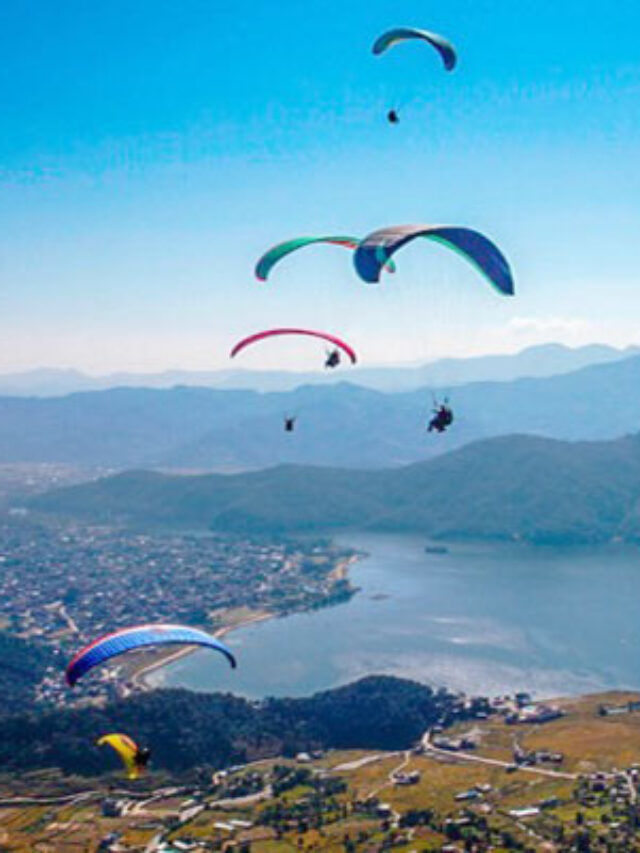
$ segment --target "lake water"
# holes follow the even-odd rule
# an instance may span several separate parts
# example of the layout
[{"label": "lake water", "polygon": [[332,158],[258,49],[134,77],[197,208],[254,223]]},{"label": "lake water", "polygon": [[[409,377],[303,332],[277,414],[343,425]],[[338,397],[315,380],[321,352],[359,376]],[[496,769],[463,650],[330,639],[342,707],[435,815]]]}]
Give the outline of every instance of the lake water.
[{"label": "lake water", "polygon": [[539,697],[574,694],[606,689],[640,687],[640,550],[630,548],[567,550],[488,545],[452,545],[446,555],[425,554],[425,539],[352,533],[338,538],[338,542],[365,551],[370,555],[351,568],[350,577],[362,590],[347,604],[278,619],[235,631],[226,638],[239,660],[238,670],[229,672],[216,655],[198,652],[153,675],[154,683],[208,691],[227,690],[250,697],[306,695],[376,673],[387,673],[470,693],[491,695],[527,689]]}]

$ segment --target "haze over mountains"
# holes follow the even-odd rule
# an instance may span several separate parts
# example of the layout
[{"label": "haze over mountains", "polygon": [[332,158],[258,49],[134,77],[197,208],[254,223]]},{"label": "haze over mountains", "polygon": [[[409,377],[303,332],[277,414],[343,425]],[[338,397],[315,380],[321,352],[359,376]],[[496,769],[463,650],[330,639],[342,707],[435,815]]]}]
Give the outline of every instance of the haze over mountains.
[{"label": "haze over mountains", "polygon": [[[544,377],[576,370],[588,365],[619,360],[640,353],[640,348],[631,346],[621,349],[601,344],[570,348],[560,344],[546,344],[527,348],[513,355],[491,355],[469,358],[447,358],[419,366],[381,367],[357,367],[348,371],[349,381],[360,386],[383,391],[415,390],[429,385],[444,387],[479,381],[508,381],[523,377]],[[17,373],[0,374],[0,395],[15,396],[60,396],[82,391],[93,391],[124,387],[171,388],[179,385],[225,389],[240,389],[262,391],[289,391],[306,384],[334,384],[343,379],[344,374],[323,372],[256,371],[236,369],[212,371],[169,370],[158,373],[116,373],[100,376],[90,376],[74,369],[41,368]]]},{"label": "haze over mountains", "polygon": [[[281,463],[357,468],[388,468],[423,460],[483,438],[520,433],[572,440],[610,439],[636,432],[640,426],[640,355],[546,378],[526,378],[505,382],[480,382],[459,386],[451,396],[457,422],[449,433],[437,437],[424,431],[432,400],[427,389],[389,394],[345,383],[322,386],[303,386],[291,392],[264,393],[198,388],[177,388],[165,390],[123,388],[43,399],[12,397],[0,398],[0,462],[58,462],[80,466],[137,467],[211,471],[235,471],[264,468]],[[284,413],[299,415],[295,433],[282,431]]]},{"label": "haze over mountains", "polygon": [[349,527],[387,531],[420,533],[431,537],[518,540],[556,544],[603,543],[619,537],[640,540],[640,435],[609,442],[568,442],[525,436],[508,436],[475,443],[431,461],[384,471],[358,471],[290,466],[237,475],[172,476],[151,472],[131,472],[38,496],[29,503],[36,510],[92,520],[200,528],[246,533],[320,531]]},{"label": "haze over mountains", "polygon": [[[512,539],[557,543],[600,542],[640,536],[640,437],[630,435],[640,429],[640,357],[599,346],[574,350],[552,345],[514,355],[439,364],[443,373],[500,373],[502,379],[459,385],[451,395],[457,420],[452,431],[442,436],[427,435],[423,426],[432,401],[426,388],[390,393],[340,381],[275,392],[184,387],[166,389],[120,388],[48,398],[0,398],[0,460],[5,461],[54,461],[78,464],[232,472],[259,470],[234,476],[167,476],[149,471],[132,472],[37,497],[30,505],[41,511],[133,523],[192,526],[242,532],[297,532],[349,527],[418,532],[431,536]],[[298,414],[298,426],[292,435],[282,431],[283,414]],[[556,369],[556,375],[509,379],[514,374]],[[596,362],[569,372],[562,368],[588,358]]]}]

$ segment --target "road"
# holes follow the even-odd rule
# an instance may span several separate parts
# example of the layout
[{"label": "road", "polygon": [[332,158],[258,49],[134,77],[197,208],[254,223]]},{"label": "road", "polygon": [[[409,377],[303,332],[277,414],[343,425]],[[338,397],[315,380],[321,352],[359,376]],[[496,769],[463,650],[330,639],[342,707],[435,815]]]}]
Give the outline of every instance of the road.
[{"label": "road", "polygon": [[273,796],[273,790],[271,785],[267,785],[266,787],[256,793],[242,797],[213,800],[208,801],[207,805],[213,807],[218,808],[239,807],[253,804],[264,799],[268,799]]},{"label": "road", "polygon": [[69,628],[72,632],[76,634],[80,634],[80,630],[76,622],[70,615],[63,604],[60,604],[58,611],[60,616],[67,624]]},{"label": "road", "polygon": [[624,774],[628,785],[630,800],[631,805],[635,806],[638,799],[638,795],[636,787],[632,778],[628,771]]},{"label": "road", "polygon": [[403,770],[409,763],[411,756],[411,751],[407,751],[403,754],[403,758],[400,764],[393,768],[389,773],[386,781],[368,794],[369,797],[377,797],[380,792],[394,783],[394,779],[395,775]]},{"label": "road", "polygon": [[[483,764],[490,766],[497,766],[505,769],[514,766],[512,762],[503,761],[496,759],[487,758],[465,752],[445,750],[434,746],[431,742],[431,733],[429,729],[422,737],[422,745],[426,754],[437,754],[445,757],[449,760],[457,760]],[[526,766],[518,766],[518,771],[531,773],[559,779],[572,780],[576,780],[579,775],[561,771],[552,770],[545,768]]]},{"label": "road", "polygon": [[93,790],[55,797],[18,797],[8,798],[0,800],[0,807],[25,806],[50,805],[71,805],[93,799],[99,799],[104,797],[104,793]]},{"label": "road", "polygon": [[180,787],[166,787],[150,793],[142,793],[138,791],[129,791],[125,789],[112,790],[109,794],[102,790],[86,790],[56,797],[16,797],[0,799],[0,807],[51,805],[71,805],[87,801],[104,799],[106,796],[119,797],[146,802],[150,799],[159,799],[182,794],[187,795],[191,789]]},{"label": "road", "polygon": [[331,772],[344,772],[358,769],[369,764],[390,758],[401,753],[397,752],[389,752],[367,756],[362,758],[334,766],[330,768]]}]

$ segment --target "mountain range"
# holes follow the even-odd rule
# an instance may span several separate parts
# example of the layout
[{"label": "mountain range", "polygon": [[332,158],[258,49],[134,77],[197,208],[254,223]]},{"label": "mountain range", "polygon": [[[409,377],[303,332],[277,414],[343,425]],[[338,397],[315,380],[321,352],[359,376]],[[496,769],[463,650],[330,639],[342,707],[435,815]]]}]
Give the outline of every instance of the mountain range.
[{"label": "mountain range", "polygon": [[[545,344],[527,348],[515,354],[503,354],[464,358],[448,358],[417,366],[381,367],[357,367],[349,370],[349,381],[364,387],[386,392],[415,390],[427,386],[450,387],[477,381],[509,381],[524,377],[544,377],[573,371],[589,365],[615,361],[640,353],[640,348],[632,346],[620,349],[598,343],[572,349],[560,344]],[[20,372],[0,375],[0,395],[52,397],[84,391],[94,391],[125,387],[165,389],[181,386],[252,390],[264,392],[290,391],[302,385],[319,384],[336,384],[343,375],[329,372],[260,371],[236,369],[209,371],[169,370],[157,373],[115,373],[93,377],[74,369],[41,368]]]},{"label": "mountain range", "polygon": [[129,472],[38,496],[29,503],[37,511],[100,521],[210,529],[238,533],[294,533],[352,528],[419,533],[434,538],[519,540],[552,544],[605,543],[619,538],[640,540],[640,435],[607,442],[567,442],[528,436],[510,436],[481,441],[430,461],[396,469],[368,471],[287,466],[236,475],[177,476],[145,471]]},{"label": "mountain range", "polygon": [[[356,468],[388,468],[431,458],[485,437],[522,433],[568,440],[604,440],[635,432],[640,425],[640,355],[546,378],[525,378],[507,382],[482,382],[459,386],[450,396],[456,419],[452,429],[444,435],[426,434],[425,425],[433,401],[427,389],[386,394],[346,383],[323,386],[303,386],[289,392],[264,393],[200,388],[146,389],[122,388],[50,398],[0,397],[0,462],[51,462],[85,466],[231,472],[264,468],[281,463]],[[281,426],[284,414],[298,415],[295,432],[286,434]]]}]

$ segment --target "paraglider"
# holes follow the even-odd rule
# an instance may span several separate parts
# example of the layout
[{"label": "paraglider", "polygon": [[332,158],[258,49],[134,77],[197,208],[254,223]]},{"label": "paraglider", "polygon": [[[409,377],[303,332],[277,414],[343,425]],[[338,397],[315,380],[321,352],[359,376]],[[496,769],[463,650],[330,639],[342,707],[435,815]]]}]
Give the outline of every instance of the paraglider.
[{"label": "paraglider", "polygon": [[373,55],[381,55],[388,49],[404,41],[421,40],[431,45],[440,55],[446,70],[451,71],[455,68],[457,61],[457,56],[454,46],[445,38],[435,33],[413,27],[401,27],[389,30],[377,38],[372,48]]},{"label": "paraglider", "polygon": [[354,262],[358,275],[367,283],[378,283],[382,268],[398,250],[420,236],[438,242],[459,253],[477,268],[500,294],[509,296],[514,294],[514,282],[508,262],[496,245],[479,232],[469,228],[456,226],[410,225],[402,225],[383,228],[368,235],[360,244],[354,255]]},{"label": "paraglider", "polygon": [[131,738],[124,734],[116,733],[101,736],[96,742],[98,746],[108,745],[118,754],[127,772],[127,778],[133,780],[139,778],[141,773],[148,763],[151,756],[151,750],[144,748],[140,748]]},{"label": "paraglider", "polygon": [[[407,27],[401,27],[389,30],[377,38],[372,48],[373,54],[378,56],[384,53],[390,48],[402,42],[415,40],[422,41],[430,45],[438,52],[447,71],[451,71],[455,68],[457,61],[457,54],[452,44],[442,36],[422,29]],[[398,124],[400,120],[398,108],[387,111],[387,121],[391,124]]]},{"label": "paraglider", "polygon": [[434,405],[433,416],[429,422],[428,427],[428,432],[435,431],[442,434],[452,424],[454,419],[452,410],[446,399],[443,403]]},{"label": "paraglider", "polygon": [[327,352],[327,356],[325,362],[325,368],[331,369],[337,367],[341,363],[341,359],[340,352],[337,348]]},{"label": "paraglider", "polygon": [[230,650],[221,641],[201,630],[179,625],[163,624],[149,624],[122,629],[99,638],[80,650],[69,663],[66,670],[66,681],[72,687],[79,679],[94,667],[124,653],[135,649],[153,646],[176,645],[193,645],[207,647],[220,652],[226,657],[232,668],[236,668],[236,661]]},{"label": "paraglider", "polygon": [[[356,237],[342,236],[320,236],[318,237],[301,237],[288,240],[274,246],[265,253],[258,261],[255,268],[255,274],[258,280],[265,282],[274,266],[286,256],[299,249],[313,244],[322,243],[340,246],[353,250],[359,245],[359,241]],[[386,267],[389,272],[394,272],[395,268],[393,262]]]},{"label": "paraglider", "polygon": [[230,354],[231,359],[247,347],[261,341],[275,336],[288,335],[299,335],[315,337],[330,343],[336,348],[333,352],[332,362],[334,361],[337,354],[337,362],[330,364],[325,363],[325,366],[335,367],[340,361],[340,351],[344,352],[349,358],[354,365],[357,360],[356,352],[344,341],[336,337],[326,333],[318,331],[295,328],[280,328],[278,329],[268,330],[254,334],[242,340],[234,346]]}]

